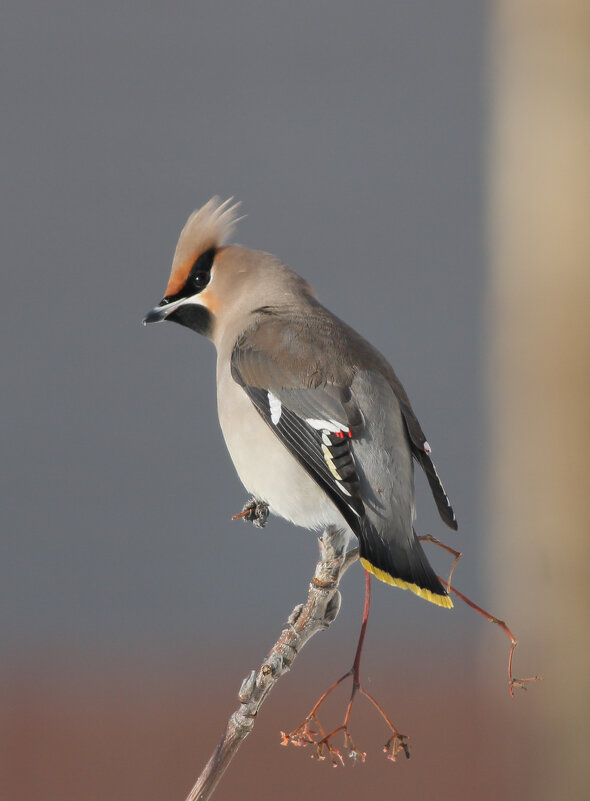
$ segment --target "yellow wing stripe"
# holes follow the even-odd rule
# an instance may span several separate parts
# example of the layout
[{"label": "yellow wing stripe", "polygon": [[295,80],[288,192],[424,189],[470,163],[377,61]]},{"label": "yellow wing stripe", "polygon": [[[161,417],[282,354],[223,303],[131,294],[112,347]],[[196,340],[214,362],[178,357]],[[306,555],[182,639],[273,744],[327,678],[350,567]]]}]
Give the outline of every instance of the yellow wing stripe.
[{"label": "yellow wing stripe", "polygon": [[342,478],[338,472],[336,468],[332,459],[332,455],[329,449],[324,445],[322,445],[322,452],[324,456],[324,459],[333,477],[338,481],[342,481]]},{"label": "yellow wing stripe", "polygon": [[439,606],[446,608],[453,608],[453,602],[449,595],[443,595],[435,593],[430,590],[422,588],[415,584],[401,579],[395,578],[388,573],[372,565],[368,560],[361,558],[360,561],[364,568],[378,579],[388,584],[402,589],[411,591],[420,597]]}]

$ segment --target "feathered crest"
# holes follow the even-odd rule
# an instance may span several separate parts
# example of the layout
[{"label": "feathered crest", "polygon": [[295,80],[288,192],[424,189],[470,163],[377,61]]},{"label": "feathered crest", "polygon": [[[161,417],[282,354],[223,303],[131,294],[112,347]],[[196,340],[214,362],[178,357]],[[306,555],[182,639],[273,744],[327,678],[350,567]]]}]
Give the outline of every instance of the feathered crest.
[{"label": "feathered crest", "polygon": [[173,295],[183,287],[192,266],[199,255],[212,248],[216,248],[222,245],[231,234],[238,220],[237,213],[240,203],[233,203],[233,196],[222,203],[219,197],[215,196],[204,205],[191,214],[182,230],[175,250],[169,282],[164,295]]}]

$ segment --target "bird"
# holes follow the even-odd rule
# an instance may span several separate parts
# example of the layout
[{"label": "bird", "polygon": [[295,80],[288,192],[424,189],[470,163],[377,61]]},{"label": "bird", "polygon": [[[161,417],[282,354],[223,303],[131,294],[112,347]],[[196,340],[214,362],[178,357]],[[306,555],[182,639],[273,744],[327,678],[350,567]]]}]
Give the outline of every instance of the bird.
[{"label": "bird", "polygon": [[214,197],[190,215],[179,236],[163,299],[144,316],[143,324],[172,321],[210,339],[215,344],[218,416],[223,436],[241,482],[251,496],[240,515],[262,527],[272,513],[299,526],[317,531],[333,525],[358,540],[360,561],[367,572],[387,584],[409,591],[439,607],[452,608],[452,600],[429,562],[414,527],[414,460],[423,469],[442,521],[453,530],[457,529],[456,517],[431,458],[431,449],[402,385],[386,358],[357,332],[323,306],[308,282],[273,255],[227,242],[238,220],[239,203]]}]

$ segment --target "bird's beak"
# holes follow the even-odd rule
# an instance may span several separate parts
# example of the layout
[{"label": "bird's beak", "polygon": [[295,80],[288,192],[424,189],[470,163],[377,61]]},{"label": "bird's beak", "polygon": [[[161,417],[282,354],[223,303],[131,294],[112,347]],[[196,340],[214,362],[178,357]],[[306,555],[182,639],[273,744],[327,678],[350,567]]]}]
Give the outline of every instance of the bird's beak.
[{"label": "bird's beak", "polygon": [[165,298],[160,303],[149,311],[144,317],[142,321],[144,325],[155,322],[160,322],[164,320],[177,308],[186,300],[183,298],[179,300],[171,302]]}]

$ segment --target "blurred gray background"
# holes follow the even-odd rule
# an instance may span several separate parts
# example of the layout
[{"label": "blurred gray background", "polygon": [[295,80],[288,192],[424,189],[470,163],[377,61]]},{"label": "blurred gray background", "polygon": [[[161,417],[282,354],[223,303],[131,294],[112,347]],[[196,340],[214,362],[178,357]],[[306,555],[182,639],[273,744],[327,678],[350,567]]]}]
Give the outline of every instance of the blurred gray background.
[{"label": "blurred gray background", "polygon": [[[484,447],[479,394],[483,265],[482,219],[483,5],[470,3],[339,3],[198,2],[146,7],[143,3],[19,3],[3,6],[2,242],[3,246],[3,474],[2,643],[12,658],[70,651],[163,653],[201,648],[205,640],[257,639],[262,647],[305,588],[316,557],[315,537],[274,519],[262,533],[230,519],[246,500],[217,428],[213,346],[173,324],[145,330],[139,320],[162,297],[178,232],[190,212],[214,194],[240,198],[246,218],[239,225],[236,241],[274,253],[311,281],[325,304],[375,343],[391,361],[411,396],[460,521],[460,533],[445,532],[427,492],[419,492],[419,531],[442,535],[468,553],[459,573],[462,585],[481,596],[480,454]],[[373,623],[385,635],[420,625],[420,637],[452,636],[454,620],[411,597],[379,587]],[[261,589],[274,581],[284,608],[262,603]],[[347,581],[345,605],[363,591],[360,569]]]},{"label": "blurred gray background", "polygon": [[[30,785],[11,784],[10,799],[57,798],[139,797],[128,775],[166,771],[147,749],[135,768],[80,757],[89,775],[126,775],[106,793],[72,778],[71,795],[64,795],[65,770],[55,776],[38,758],[60,729],[66,754],[85,728],[61,725],[78,701],[81,722],[121,703],[129,730],[122,752],[138,737],[129,700],[147,730],[163,725],[140,711],[183,676],[187,694],[171,702],[173,738],[189,696],[194,720],[207,700],[220,710],[194,756],[189,720],[181,731],[191,757],[169,769],[166,798],[185,793],[216,740],[243,676],[263,658],[293,606],[304,598],[317,553],[314,535],[273,519],[263,532],[230,519],[246,498],[225,449],[216,419],[213,345],[176,325],[142,328],[141,316],[162,297],[178,233],[190,212],[215,194],[241,199],[246,217],[239,225],[235,241],[277,254],[312,283],[324,303],[374,343],[390,360],[412,399],[460,522],[458,535],[446,530],[419,475],[417,528],[465,551],[454,581],[476,600],[489,604],[494,578],[484,570],[484,462],[487,444],[482,399],[485,267],[484,196],[488,86],[486,77],[488,5],[481,2],[310,2],[48,3],[5,0],[0,55],[3,285],[2,326],[2,556],[0,564],[0,677],[9,713],[29,722],[5,735],[8,774],[23,760]],[[505,640],[462,606],[447,614],[407,594],[376,584],[367,647],[366,675],[390,690],[393,709],[415,675],[423,682],[417,695],[431,715],[451,692],[436,693],[436,683],[492,681],[504,704]],[[315,640],[296,666],[299,712],[350,664],[362,610],[363,576],[357,565],[343,581],[343,612],[329,633]],[[423,748],[420,777],[441,780],[433,748]],[[494,641],[493,656],[478,680],[475,669],[483,635]],[[462,794],[449,777],[449,798],[487,797],[477,782]],[[280,756],[301,770],[303,754],[280,749]],[[300,785],[307,793],[317,788],[317,770]],[[436,552],[432,558],[442,571],[450,560]],[[102,724],[107,739],[122,726]],[[46,713],[51,696],[58,708]]]}]

